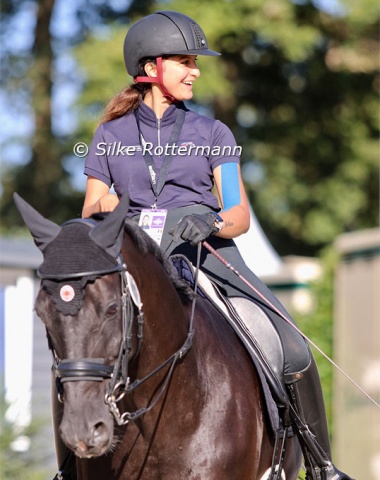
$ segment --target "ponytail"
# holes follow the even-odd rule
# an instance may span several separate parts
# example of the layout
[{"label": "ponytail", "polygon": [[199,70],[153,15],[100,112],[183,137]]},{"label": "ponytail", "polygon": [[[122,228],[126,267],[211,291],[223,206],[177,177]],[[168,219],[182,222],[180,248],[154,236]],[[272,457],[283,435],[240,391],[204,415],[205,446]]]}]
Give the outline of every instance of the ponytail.
[{"label": "ponytail", "polygon": [[145,84],[133,84],[125,88],[110,100],[105,109],[102,115],[99,123],[102,124],[120,117],[138,108],[146,93],[152,86]]},{"label": "ponytail", "polygon": [[[151,88],[151,83],[137,83],[126,87],[114,97],[110,101],[106,107],[102,115],[99,123],[102,124],[120,117],[138,108],[145,95]],[[145,58],[140,60],[139,65],[139,75],[145,75],[145,65],[148,63],[156,63],[156,58]]]}]

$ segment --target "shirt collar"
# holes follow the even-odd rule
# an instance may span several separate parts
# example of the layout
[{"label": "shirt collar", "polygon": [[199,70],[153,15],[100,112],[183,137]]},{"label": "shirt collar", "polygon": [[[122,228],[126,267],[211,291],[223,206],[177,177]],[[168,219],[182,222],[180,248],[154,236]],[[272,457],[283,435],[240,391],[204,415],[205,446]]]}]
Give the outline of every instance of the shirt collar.
[{"label": "shirt collar", "polygon": [[[157,127],[157,120],[156,116],[154,112],[148,105],[143,102],[141,102],[139,106],[139,116],[140,122],[152,127]],[[183,102],[178,102],[174,104],[171,104],[165,111],[161,120],[160,125],[163,126],[174,124],[177,116],[177,110],[178,108],[187,110]]]}]

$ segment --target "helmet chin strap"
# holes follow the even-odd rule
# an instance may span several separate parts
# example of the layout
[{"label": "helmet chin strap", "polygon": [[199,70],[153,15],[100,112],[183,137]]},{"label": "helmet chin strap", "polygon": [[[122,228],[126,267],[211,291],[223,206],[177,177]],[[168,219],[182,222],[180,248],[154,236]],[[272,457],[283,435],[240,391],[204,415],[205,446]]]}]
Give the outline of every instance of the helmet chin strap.
[{"label": "helmet chin strap", "polygon": [[162,57],[157,57],[156,59],[157,71],[157,77],[140,76],[134,77],[135,84],[136,83],[157,83],[160,87],[163,93],[164,97],[168,99],[172,103],[177,101],[168,91],[165,86],[163,82]]}]

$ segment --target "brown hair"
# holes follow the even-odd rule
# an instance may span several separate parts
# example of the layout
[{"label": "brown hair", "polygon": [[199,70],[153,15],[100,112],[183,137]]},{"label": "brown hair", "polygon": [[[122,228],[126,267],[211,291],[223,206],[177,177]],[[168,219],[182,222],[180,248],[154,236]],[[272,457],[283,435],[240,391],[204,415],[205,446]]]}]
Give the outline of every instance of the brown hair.
[{"label": "brown hair", "polygon": [[[151,83],[136,83],[138,84],[133,84],[126,87],[112,98],[106,106],[102,115],[99,123],[102,124],[120,117],[138,108],[145,95],[151,88]],[[156,63],[156,59],[149,58],[140,59],[139,70],[139,75],[144,76],[146,75],[145,70],[145,65],[150,62]]]},{"label": "brown hair", "polygon": [[137,108],[143,99],[147,90],[151,88],[150,84],[135,84],[126,87],[120,92],[112,98],[106,106],[99,123],[102,124],[120,117]]}]

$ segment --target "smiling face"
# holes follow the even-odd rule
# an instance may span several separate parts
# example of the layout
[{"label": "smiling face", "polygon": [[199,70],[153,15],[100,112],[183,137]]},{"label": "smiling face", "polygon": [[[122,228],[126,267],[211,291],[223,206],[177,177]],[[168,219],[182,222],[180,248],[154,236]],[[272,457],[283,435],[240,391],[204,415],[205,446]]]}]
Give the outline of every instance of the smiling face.
[{"label": "smiling face", "polygon": [[164,59],[163,64],[163,76],[164,84],[171,95],[177,100],[182,101],[191,99],[193,95],[193,84],[200,75],[200,71],[196,63],[197,57],[193,55],[179,55]]},{"label": "smiling face", "polygon": [[[195,55],[177,55],[164,58],[162,63],[163,79],[163,83],[169,93],[178,101],[183,101],[191,99],[193,95],[192,85],[201,74],[196,62],[197,58]],[[151,77],[158,77],[157,65],[151,62],[145,66],[146,73]],[[157,85],[155,83],[152,88],[156,90]]]}]

